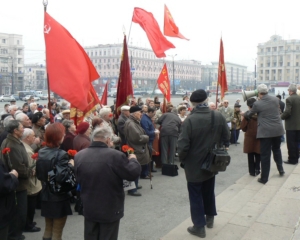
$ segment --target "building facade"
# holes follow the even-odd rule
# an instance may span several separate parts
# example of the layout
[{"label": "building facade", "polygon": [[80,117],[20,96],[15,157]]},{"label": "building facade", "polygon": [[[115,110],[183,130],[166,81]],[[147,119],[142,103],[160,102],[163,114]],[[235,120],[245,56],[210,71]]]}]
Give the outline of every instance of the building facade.
[{"label": "building facade", "polygon": [[[152,90],[155,86],[159,75],[165,62],[167,65],[170,81],[172,86],[174,78],[176,89],[184,88],[182,89],[192,90],[198,87],[201,82],[201,62],[194,60],[177,60],[174,55],[172,60],[166,59],[161,59],[157,58],[151,49],[143,48],[142,47],[128,46],[128,51],[132,74],[133,85],[135,88],[139,88]],[[101,77],[96,84],[96,90],[99,91],[99,88],[103,88],[107,80],[109,80],[111,87],[116,85],[118,80],[120,67],[120,59],[123,48],[123,44],[112,44],[102,45],[86,47],[84,48],[97,70]],[[172,70],[174,65],[174,71]]]},{"label": "building facade", "polygon": [[272,84],[276,84],[278,82],[284,82],[299,83],[300,59],[300,40],[284,40],[281,36],[277,35],[273,35],[268,42],[258,44],[257,49],[257,83],[264,83],[268,85]]},{"label": "building facade", "polygon": [[0,33],[0,94],[4,94],[6,95],[10,94],[15,93],[19,90],[23,90],[24,88],[23,84],[24,76],[23,72],[24,62],[24,47],[22,44],[22,35],[12,34]]},{"label": "building facade", "polygon": [[24,90],[43,90],[47,89],[47,84],[46,69],[44,65],[40,64],[25,64],[24,67]]}]

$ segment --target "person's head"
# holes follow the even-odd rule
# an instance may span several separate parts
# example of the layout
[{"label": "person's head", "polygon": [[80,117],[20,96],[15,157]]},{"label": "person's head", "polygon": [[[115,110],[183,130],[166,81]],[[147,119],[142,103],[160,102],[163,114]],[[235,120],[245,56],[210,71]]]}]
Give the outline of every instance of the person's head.
[{"label": "person's head", "polygon": [[130,115],[131,115],[136,119],[140,121],[140,120],[142,116],[142,112],[141,108],[140,108],[137,106],[134,106],[130,107]]},{"label": "person's head", "polygon": [[103,126],[103,120],[101,118],[97,117],[95,117],[94,119],[93,117],[92,123],[92,127],[93,129]]},{"label": "person's head", "polygon": [[15,137],[19,139],[22,137],[24,130],[23,125],[16,120],[10,120],[7,124],[5,128],[6,131],[11,134]]},{"label": "person's head", "polygon": [[240,100],[239,97],[236,101],[236,103],[240,103]]},{"label": "person's head", "polygon": [[32,145],[34,143],[35,139],[35,134],[33,130],[29,128],[25,128],[23,134],[21,138],[22,141],[29,145]]},{"label": "person's head", "polygon": [[14,101],[13,99],[11,102],[10,100],[10,105],[15,105],[16,103],[15,99]]},{"label": "person's head", "polygon": [[121,108],[121,112],[124,116],[129,117],[130,116],[130,112],[129,109],[130,111],[130,106],[126,105],[123,105]]},{"label": "person's head", "polygon": [[43,108],[42,112],[44,117],[47,119],[51,118],[50,117],[50,113],[49,109],[45,108]]},{"label": "person's head", "polygon": [[8,113],[13,116],[14,116],[15,113],[18,109],[17,105],[10,105],[8,108]]},{"label": "person's head", "polygon": [[34,97],[32,96],[31,95],[27,101],[28,105],[31,105],[29,104],[34,102]]},{"label": "person's head", "polygon": [[66,101],[62,101],[61,106],[62,111],[63,110],[67,110],[68,108],[68,103]]},{"label": "person's head", "polygon": [[38,105],[37,108],[37,109],[40,113],[41,111],[42,113],[43,107],[42,105]]},{"label": "person's head", "polygon": [[105,107],[101,108],[101,109],[99,114],[101,118],[107,122],[111,120],[113,116],[112,111],[111,113],[111,108],[109,107]]},{"label": "person's head", "polygon": [[111,141],[113,133],[112,132],[110,127],[108,126],[102,126],[95,129],[92,135],[92,140],[95,141],[99,141],[103,142],[109,146],[111,146]]},{"label": "person's head", "polygon": [[70,120],[70,110],[64,110],[62,111],[63,119],[67,119]]},{"label": "person's head", "polygon": [[295,84],[290,84],[288,88],[289,95],[296,94],[297,92],[297,85]]},{"label": "person's head", "polygon": [[67,132],[71,132],[71,133],[75,134],[76,130],[76,127],[73,120],[68,120],[66,119],[62,121],[63,126],[65,127],[65,131]]},{"label": "person's head", "polygon": [[43,114],[44,113],[39,112],[35,112],[37,113],[34,113],[31,120],[33,124],[39,127],[41,127],[45,126],[46,120],[46,119]]},{"label": "person's head", "polygon": [[18,112],[15,116],[15,119],[20,122],[23,126],[25,128],[30,128],[32,125],[32,123],[28,116],[22,112],[19,113]]},{"label": "person's head", "polygon": [[183,102],[185,99],[188,103],[189,100],[189,97],[188,96],[184,96],[183,98]]},{"label": "person's head", "polygon": [[206,90],[200,89],[199,89],[195,91],[191,94],[190,100],[192,104],[194,107],[200,104],[202,104],[207,103],[208,99],[207,100],[207,95],[205,91]]},{"label": "person's head", "polygon": [[139,97],[137,101],[137,104],[141,104],[143,102],[141,97]]},{"label": "person's head", "polygon": [[46,129],[45,134],[45,138],[46,146],[52,148],[56,148],[60,146],[60,145],[63,141],[65,134],[65,128],[62,123],[56,122],[54,123],[49,125]]},{"label": "person's head", "polygon": [[50,104],[52,110],[55,110],[57,105],[55,101],[54,103],[53,100]]},{"label": "person's head", "polygon": [[152,108],[156,105],[155,104],[153,100],[150,100],[148,106]]},{"label": "person's head", "polygon": [[159,102],[159,98],[160,97],[156,96],[154,98],[154,103],[155,103]]},{"label": "person's head", "polygon": [[242,106],[238,103],[235,103],[234,108],[235,113],[236,112],[240,112],[240,107]]},{"label": "person's head", "polygon": [[212,110],[216,110],[216,106],[214,102],[209,102],[209,104],[208,104],[210,109]]},{"label": "person's head", "polygon": [[37,111],[37,103],[33,102],[31,103],[30,104],[30,109],[33,113],[36,109]]},{"label": "person's head", "polygon": [[91,130],[90,126],[88,122],[81,122],[77,127],[76,133],[77,132],[79,134],[85,135],[89,137],[91,132]]},{"label": "person's head", "polygon": [[280,100],[281,100],[281,95],[278,94],[278,95],[275,96]]},{"label": "person's head", "polygon": [[151,120],[155,115],[156,113],[156,108],[152,108],[150,106],[147,110],[147,114]]},{"label": "person's head", "polygon": [[178,114],[182,115],[180,116],[185,116],[186,112],[186,106],[183,106],[183,105],[179,107],[178,110]]},{"label": "person's head", "polygon": [[229,101],[225,99],[224,101],[223,99],[223,105],[226,109],[228,107],[229,103]]},{"label": "person's head", "polygon": [[146,101],[146,105],[149,105],[149,103],[151,100],[151,98],[147,98]]},{"label": "person's head", "polygon": [[256,100],[255,98],[251,98],[247,99],[247,102],[246,102],[249,109],[251,109],[252,108],[254,103]]},{"label": "person's head", "polygon": [[22,107],[22,111],[25,113],[29,112],[28,111],[28,107],[29,109],[28,103],[24,103]]},{"label": "person's head", "polygon": [[261,84],[257,86],[258,96],[259,97],[261,98],[262,97],[267,94],[268,94],[268,88],[265,84]]},{"label": "person's head", "polygon": [[173,108],[173,107],[172,103],[168,102],[170,103],[167,103],[166,110],[168,112],[172,112]]},{"label": "person's head", "polygon": [[[142,107],[142,111],[143,113],[147,113],[148,111],[148,106],[147,105],[143,105]],[[151,108],[150,105],[149,108]]]},{"label": "person's head", "polygon": [[11,104],[6,104],[4,105],[4,109],[8,114],[8,109],[10,105]]}]

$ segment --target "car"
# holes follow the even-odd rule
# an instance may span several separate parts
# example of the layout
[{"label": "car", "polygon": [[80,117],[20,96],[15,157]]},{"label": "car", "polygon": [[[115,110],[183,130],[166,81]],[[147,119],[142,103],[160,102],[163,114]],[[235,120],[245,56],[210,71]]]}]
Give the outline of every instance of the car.
[{"label": "car", "polygon": [[4,95],[0,96],[0,101],[3,102],[9,102],[13,100],[14,100],[16,99],[12,96],[14,95]]},{"label": "car", "polygon": [[31,95],[26,95],[23,99],[23,101],[26,101],[31,97],[35,98],[34,99],[34,101],[39,101],[40,99],[41,98]]},{"label": "car", "polygon": [[20,100],[19,96],[17,95],[12,95],[10,96],[16,100],[16,101]]},{"label": "car", "polygon": [[144,96],[148,95],[148,92],[143,90],[134,90],[134,95],[139,95]]}]

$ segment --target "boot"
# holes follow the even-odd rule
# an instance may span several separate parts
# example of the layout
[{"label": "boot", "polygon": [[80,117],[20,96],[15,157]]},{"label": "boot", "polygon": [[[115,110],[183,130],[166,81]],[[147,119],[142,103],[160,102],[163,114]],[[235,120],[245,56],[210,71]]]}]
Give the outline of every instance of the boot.
[{"label": "boot", "polygon": [[191,234],[197,236],[201,238],[205,238],[206,236],[205,227],[198,227],[192,226],[194,227],[188,227],[187,231]]},{"label": "boot", "polygon": [[213,228],[214,220],[214,216],[206,216],[206,224],[207,228]]}]

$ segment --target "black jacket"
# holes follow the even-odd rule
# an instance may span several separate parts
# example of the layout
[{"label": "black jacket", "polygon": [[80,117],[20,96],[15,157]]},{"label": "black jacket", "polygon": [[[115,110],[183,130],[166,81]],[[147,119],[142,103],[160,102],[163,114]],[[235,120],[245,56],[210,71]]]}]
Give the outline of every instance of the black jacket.
[{"label": "black jacket", "polygon": [[86,219],[94,222],[107,223],[116,221],[120,219],[124,216],[124,200],[123,179],[130,181],[134,181],[140,174],[141,169],[140,165],[136,159],[132,159],[128,160],[124,153],[111,148],[108,148],[106,144],[101,142],[94,142],[87,148],[82,150],[75,155],[75,174],[78,182],[81,186],[81,196],[84,211],[83,214]]},{"label": "black jacket", "polygon": [[15,192],[16,189],[18,185],[18,178],[11,174],[9,174],[8,170],[0,160],[0,229],[6,226],[10,221],[13,217],[16,209]]},{"label": "black jacket", "polygon": [[171,136],[178,137],[180,129],[181,123],[181,121],[177,114],[176,114],[172,112],[166,112],[168,113],[164,113],[157,121],[157,124],[161,124],[160,137],[168,136]]},{"label": "black jacket", "polygon": [[48,185],[48,172],[52,170],[55,163],[57,169],[56,180],[59,184],[63,182],[67,179],[69,173],[68,168],[72,168],[72,165],[68,164],[69,158],[67,153],[61,149],[55,148],[43,147],[45,148],[40,149],[38,153],[38,159],[36,163],[36,174],[38,179],[42,182],[42,186],[41,197],[42,201],[46,201],[55,202],[65,200],[71,197],[68,193],[62,194],[57,195],[50,192]]}]

